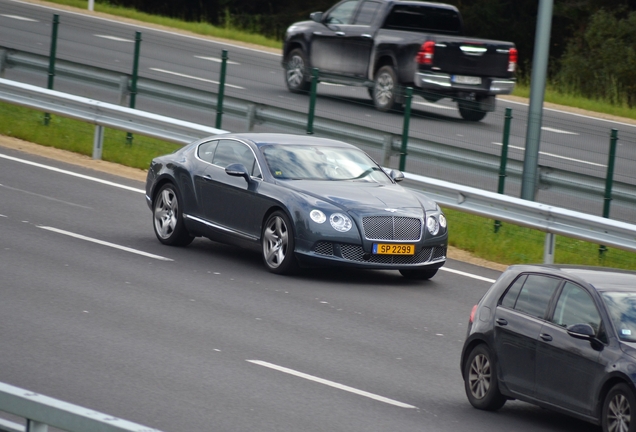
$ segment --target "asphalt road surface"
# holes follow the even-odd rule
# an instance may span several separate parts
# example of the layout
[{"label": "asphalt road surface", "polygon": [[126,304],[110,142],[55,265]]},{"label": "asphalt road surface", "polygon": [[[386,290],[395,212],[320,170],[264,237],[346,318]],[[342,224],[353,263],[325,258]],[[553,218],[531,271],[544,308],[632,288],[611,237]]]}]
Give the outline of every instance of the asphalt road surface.
[{"label": "asphalt road surface", "polygon": [[393,271],[311,270],[290,278],[266,273],[259,255],[198,238],[187,248],[166,247],[155,240],[141,182],[0,147],[0,381],[165,431],[398,431],[483,432],[504,431],[598,431],[595,426],[519,402],[511,402],[495,414],[472,409],[465,396],[459,369],[459,357],[470,310],[500,272],[452,260],[429,282],[408,281]]}]

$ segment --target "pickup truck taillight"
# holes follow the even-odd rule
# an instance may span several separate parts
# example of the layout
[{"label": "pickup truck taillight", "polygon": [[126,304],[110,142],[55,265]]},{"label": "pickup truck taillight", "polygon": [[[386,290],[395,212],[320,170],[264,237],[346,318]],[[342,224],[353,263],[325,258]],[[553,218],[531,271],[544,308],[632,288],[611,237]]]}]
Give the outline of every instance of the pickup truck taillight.
[{"label": "pickup truck taillight", "polygon": [[509,57],[508,72],[515,72],[518,57],[518,53],[516,48],[510,48],[509,53]]},{"label": "pickup truck taillight", "polygon": [[433,61],[435,46],[435,41],[427,41],[422,44],[416,58],[416,62],[419,64],[432,65]]}]

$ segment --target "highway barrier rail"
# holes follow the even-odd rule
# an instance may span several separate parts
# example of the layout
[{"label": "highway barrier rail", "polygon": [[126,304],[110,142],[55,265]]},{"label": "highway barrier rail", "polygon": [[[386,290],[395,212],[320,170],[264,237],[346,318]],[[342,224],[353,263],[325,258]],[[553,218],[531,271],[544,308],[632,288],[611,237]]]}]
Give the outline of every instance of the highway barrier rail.
[{"label": "highway barrier rail", "polygon": [[138,424],[89,409],[4,383],[0,383],[0,410],[25,419],[24,425],[0,418],[0,432],[47,432],[49,426],[69,432],[161,432],[159,430]]}]

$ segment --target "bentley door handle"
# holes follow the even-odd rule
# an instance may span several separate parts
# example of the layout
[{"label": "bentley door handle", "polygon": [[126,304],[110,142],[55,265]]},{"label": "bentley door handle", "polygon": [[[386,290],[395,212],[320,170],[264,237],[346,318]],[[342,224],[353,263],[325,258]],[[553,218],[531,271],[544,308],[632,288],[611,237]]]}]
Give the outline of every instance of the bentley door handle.
[{"label": "bentley door handle", "polygon": [[548,334],[542,333],[541,335],[540,333],[540,338],[545,341],[548,342],[552,341],[553,339],[553,337],[552,336]]},{"label": "bentley door handle", "polygon": [[341,36],[339,37],[345,36],[345,33],[341,31],[337,31],[339,32],[335,32],[336,36]]},{"label": "bentley door handle", "polygon": [[507,320],[506,320],[502,318],[498,318],[497,320],[496,318],[496,323],[502,326],[506,326],[508,324]]}]

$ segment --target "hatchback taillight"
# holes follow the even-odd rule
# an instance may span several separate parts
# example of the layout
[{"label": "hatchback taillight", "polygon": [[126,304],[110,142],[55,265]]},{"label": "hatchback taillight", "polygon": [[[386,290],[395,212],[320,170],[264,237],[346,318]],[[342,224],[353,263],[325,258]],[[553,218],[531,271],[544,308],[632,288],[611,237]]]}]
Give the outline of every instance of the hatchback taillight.
[{"label": "hatchback taillight", "polygon": [[422,44],[420,49],[416,57],[416,62],[419,64],[432,65],[434,56],[435,45],[435,41],[427,41]]},{"label": "hatchback taillight", "polygon": [[516,48],[510,48],[509,53],[509,57],[508,72],[515,72],[517,62],[518,58],[518,52]]},{"label": "hatchback taillight", "polygon": [[474,305],[471,311],[469,319],[469,324],[471,324],[475,321],[474,320],[477,308],[478,305]]}]

